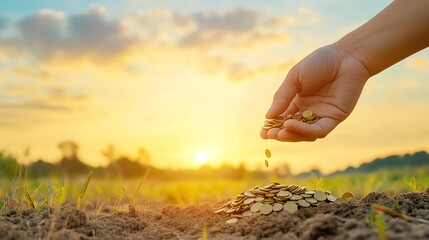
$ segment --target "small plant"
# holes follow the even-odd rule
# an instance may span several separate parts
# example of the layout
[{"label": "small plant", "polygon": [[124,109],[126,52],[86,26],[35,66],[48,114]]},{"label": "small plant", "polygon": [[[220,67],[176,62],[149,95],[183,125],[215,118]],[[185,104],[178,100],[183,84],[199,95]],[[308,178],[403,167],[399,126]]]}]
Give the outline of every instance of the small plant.
[{"label": "small plant", "polygon": [[47,198],[46,197],[44,201],[43,201],[41,205],[37,210],[36,215],[39,216],[41,215],[41,213],[46,206],[47,206],[48,202]]},{"label": "small plant", "polygon": [[88,186],[93,173],[91,170],[87,177],[82,187],[76,203],[76,208],[78,209],[80,208],[80,204],[81,200],[84,196]]},{"label": "small plant", "polygon": [[366,222],[373,226],[375,221],[375,211],[373,207],[371,206],[369,211],[369,215],[366,218]]},{"label": "small plant", "polygon": [[400,210],[399,201],[399,199],[396,195],[395,198],[395,210],[398,211]]},{"label": "small plant", "polygon": [[375,218],[375,224],[378,231],[378,233],[379,239],[384,240],[386,239],[385,224],[385,217],[384,213],[378,213]]},{"label": "small plant", "polygon": [[35,209],[34,201],[31,196],[29,192],[28,191],[27,187],[25,185],[25,192],[24,194],[28,204],[31,208]]},{"label": "small plant", "polygon": [[422,188],[422,186],[421,186],[419,181],[418,181],[414,176],[409,184],[408,184],[410,188],[413,192],[421,192]]}]

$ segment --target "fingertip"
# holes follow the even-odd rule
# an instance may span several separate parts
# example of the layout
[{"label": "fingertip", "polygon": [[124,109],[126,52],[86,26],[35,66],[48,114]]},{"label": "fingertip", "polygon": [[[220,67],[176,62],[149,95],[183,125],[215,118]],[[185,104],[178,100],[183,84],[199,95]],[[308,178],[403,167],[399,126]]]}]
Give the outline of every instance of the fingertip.
[{"label": "fingertip", "polygon": [[262,129],[260,132],[260,137],[263,139],[267,139],[267,130]]}]

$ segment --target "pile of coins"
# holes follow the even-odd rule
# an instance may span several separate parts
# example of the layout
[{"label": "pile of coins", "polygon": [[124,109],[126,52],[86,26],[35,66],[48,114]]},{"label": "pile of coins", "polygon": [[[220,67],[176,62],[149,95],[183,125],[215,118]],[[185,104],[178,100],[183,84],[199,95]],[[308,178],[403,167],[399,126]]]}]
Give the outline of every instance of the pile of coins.
[{"label": "pile of coins", "polygon": [[283,128],[283,125],[285,121],[292,119],[296,120],[310,124],[317,122],[320,118],[315,115],[311,110],[306,110],[301,113],[297,113],[293,115],[291,114],[290,114],[285,117],[279,116],[273,119],[266,119],[264,122],[264,126],[261,128],[268,130],[272,128]]},{"label": "pile of coins", "polygon": [[[327,191],[323,191],[309,190],[305,187],[301,187],[297,185],[285,185],[275,182],[273,182],[263,187],[258,186],[243,192],[236,196],[234,200],[231,200],[221,206],[215,210],[215,214],[225,214],[229,216],[237,218],[238,217],[248,216],[254,213],[259,213],[265,215],[267,215],[273,212],[286,211],[290,213],[294,213],[300,208],[305,208],[316,205],[322,202],[339,202],[346,201],[342,198],[337,198]],[[234,222],[235,220],[228,219],[228,221]]]}]

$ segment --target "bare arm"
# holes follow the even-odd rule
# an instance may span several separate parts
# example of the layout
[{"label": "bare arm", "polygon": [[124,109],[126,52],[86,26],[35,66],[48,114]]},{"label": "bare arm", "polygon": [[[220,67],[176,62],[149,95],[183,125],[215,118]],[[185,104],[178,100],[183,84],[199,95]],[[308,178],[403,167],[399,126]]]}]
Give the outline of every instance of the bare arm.
[{"label": "bare arm", "polygon": [[308,109],[312,110],[317,116],[322,117],[319,121],[311,125],[297,121],[286,121],[282,129],[277,128],[261,131],[261,137],[265,139],[274,139],[282,141],[312,141],[324,137],[332,131],[339,123],[347,118],[353,110],[368,79],[392,65],[429,45],[429,0],[396,0],[368,22],[345,36],[335,43],[318,49],[303,59],[292,68],[275,94],[272,105],[266,114],[266,118],[273,118],[280,115],[284,116]]},{"label": "bare arm", "polygon": [[337,42],[335,44],[362,62],[367,68],[371,77],[407,57],[429,46],[429,0],[396,0],[373,18],[363,25],[345,36]]}]

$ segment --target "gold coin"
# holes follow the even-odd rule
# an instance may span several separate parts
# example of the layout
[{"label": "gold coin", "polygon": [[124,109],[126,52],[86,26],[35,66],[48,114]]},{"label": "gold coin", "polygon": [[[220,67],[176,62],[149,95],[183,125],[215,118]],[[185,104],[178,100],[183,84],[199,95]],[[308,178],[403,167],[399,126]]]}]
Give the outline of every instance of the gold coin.
[{"label": "gold coin", "polygon": [[307,119],[313,115],[313,112],[310,110],[306,110],[301,114],[302,116],[302,117]]},{"label": "gold coin", "polygon": [[313,113],[310,117],[306,118],[308,121],[311,121],[315,119],[316,117],[315,113],[314,115]]},{"label": "gold coin", "polygon": [[312,197],[304,199],[311,204],[317,204],[318,201],[314,198]]},{"label": "gold coin", "polygon": [[343,194],[342,197],[344,200],[349,201],[354,200],[354,197],[352,193],[348,192],[347,192]]},{"label": "gold coin", "polygon": [[235,209],[231,208],[229,209],[228,209],[224,212],[227,214],[229,214],[235,212]]},{"label": "gold coin", "polygon": [[335,203],[342,203],[346,201],[347,200],[345,200],[342,198],[337,198],[335,201]]},{"label": "gold coin", "polygon": [[288,191],[280,191],[277,193],[277,197],[280,197],[289,198],[293,195]]},{"label": "gold coin", "polygon": [[304,198],[308,198],[314,196],[310,194],[307,194],[303,193],[305,194],[300,194],[300,196],[302,196]]},{"label": "gold coin", "polygon": [[302,199],[303,198],[299,195],[292,195],[290,198],[290,200],[294,201]]},{"label": "gold coin", "polygon": [[326,194],[324,192],[318,191],[314,194],[314,198],[321,202],[326,200]]},{"label": "gold coin", "polygon": [[301,119],[302,121],[302,116],[297,114],[295,115],[294,116],[293,114],[292,119],[300,121]]},{"label": "gold coin", "polygon": [[264,204],[260,202],[256,202],[252,204],[250,208],[250,211],[254,213],[259,212],[261,208],[263,205]]},{"label": "gold coin", "polygon": [[262,197],[256,197],[255,200],[255,202],[261,202],[266,198]]},{"label": "gold coin", "polygon": [[265,215],[267,215],[271,213],[273,209],[272,205],[267,203],[268,204],[263,204],[260,210],[261,213]]},{"label": "gold coin", "polygon": [[283,208],[283,204],[279,203],[275,203],[273,206],[273,211],[277,212],[282,210]]},{"label": "gold coin", "polygon": [[227,224],[232,224],[237,223],[238,219],[236,218],[231,218],[227,220],[226,221]]},{"label": "gold coin", "polygon": [[310,203],[303,199],[299,200],[298,199],[298,204],[303,207],[309,207],[310,205]]},{"label": "gold coin", "polygon": [[264,195],[267,197],[274,197],[275,195],[276,194],[268,193]]},{"label": "gold coin", "polygon": [[269,149],[266,149],[265,151],[265,155],[268,159],[269,158],[271,157],[271,153]]},{"label": "gold coin", "polygon": [[245,191],[243,194],[248,197],[253,197],[251,198],[256,197],[254,194],[249,191]]},{"label": "gold coin", "polygon": [[316,193],[317,192],[313,190],[312,190],[305,191],[305,195],[306,194],[312,195]]},{"label": "gold coin", "polygon": [[269,165],[269,164],[268,160],[265,160],[265,166],[268,167]]},{"label": "gold coin", "polygon": [[247,198],[249,199],[244,200],[243,204],[247,205],[253,203],[255,200],[255,198]]},{"label": "gold coin", "polygon": [[246,211],[242,213],[242,215],[243,217],[247,217],[252,216],[252,212],[250,211]]},{"label": "gold coin", "polygon": [[290,213],[295,213],[298,209],[298,208],[297,204],[296,204],[292,202],[287,202],[284,204],[284,208],[283,206],[284,210],[285,210]]},{"label": "gold coin", "polygon": [[224,208],[223,208],[216,210],[214,213],[216,214],[224,212],[226,209]]},{"label": "gold coin", "polygon": [[335,202],[337,198],[334,196],[330,194],[328,194],[327,199],[331,202]]}]

